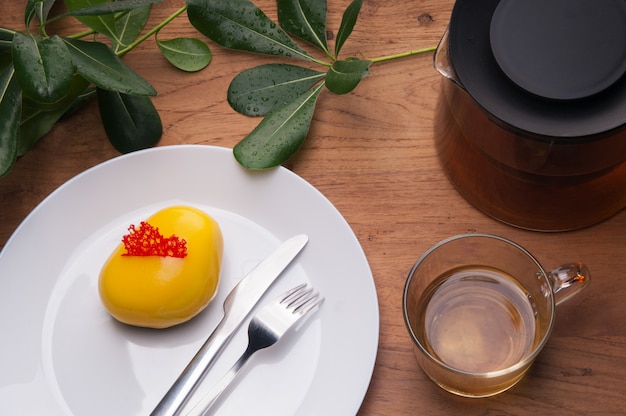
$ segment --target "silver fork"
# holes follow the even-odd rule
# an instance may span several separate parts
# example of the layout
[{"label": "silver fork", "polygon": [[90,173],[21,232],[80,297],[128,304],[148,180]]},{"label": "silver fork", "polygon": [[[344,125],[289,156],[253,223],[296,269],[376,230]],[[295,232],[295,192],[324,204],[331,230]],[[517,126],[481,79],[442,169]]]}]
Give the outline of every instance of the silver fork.
[{"label": "silver fork", "polygon": [[282,294],[259,311],[252,319],[248,328],[248,346],[242,355],[220,381],[190,409],[186,416],[204,416],[210,408],[234,379],[242,367],[254,353],[277,343],[290,329],[295,327],[301,321],[319,308],[324,298],[304,283]]}]

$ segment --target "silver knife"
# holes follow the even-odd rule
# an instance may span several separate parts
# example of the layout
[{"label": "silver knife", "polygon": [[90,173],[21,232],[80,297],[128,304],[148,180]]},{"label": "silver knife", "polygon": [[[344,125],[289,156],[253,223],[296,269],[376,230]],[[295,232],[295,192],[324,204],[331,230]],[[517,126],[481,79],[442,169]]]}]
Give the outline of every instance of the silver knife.
[{"label": "silver knife", "polygon": [[287,240],[242,279],[231,291],[224,301],[224,316],[218,325],[149,416],[178,416],[183,407],[236,331],[274,281],[291,262],[308,242],[308,237],[302,233]]}]

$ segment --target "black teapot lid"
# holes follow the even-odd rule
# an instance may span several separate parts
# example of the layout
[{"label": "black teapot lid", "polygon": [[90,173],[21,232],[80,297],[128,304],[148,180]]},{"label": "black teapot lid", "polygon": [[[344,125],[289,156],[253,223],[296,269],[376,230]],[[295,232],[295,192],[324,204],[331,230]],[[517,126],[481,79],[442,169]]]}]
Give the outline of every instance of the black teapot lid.
[{"label": "black teapot lid", "polygon": [[457,0],[451,16],[449,34],[449,55],[460,82],[477,103],[493,116],[508,125],[532,135],[560,140],[590,138],[626,125],[626,1],[619,0]]}]

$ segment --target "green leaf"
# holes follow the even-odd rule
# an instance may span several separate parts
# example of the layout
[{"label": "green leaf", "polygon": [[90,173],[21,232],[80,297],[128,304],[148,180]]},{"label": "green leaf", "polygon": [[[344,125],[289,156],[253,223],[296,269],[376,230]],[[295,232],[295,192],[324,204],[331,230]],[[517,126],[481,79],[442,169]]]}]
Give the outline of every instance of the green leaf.
[{"label": "green leaf", "polygon": [[59,119],[63,113],[60,108],[49,110],[42,109],[27,102],[22,102],[22,118],[20,124],[20,130],[18,146],[18,156],[22,156],[32,148],[38,140],[48,133]]},{"label": "green leaf", "polygon": [[25,8],[25,23],[24,21],[26,29],[27,28],[29,27],[30,23],[35,16],[37,7],[41,4],[41,0],[27,0],[27,2]]},{"label": "green leaf", "polygon": [[[80,22],[97,32],[108,37],[116,42],[120,41],[115,22],[115,18],[114,14],[103,14],[105,15],[89,16],[75,16]],[[76,12],[89,6],[92,6],[108,2],[108,0],[65,0],[65,3],[70,13]]]},{"label": "green leaf", "polygon": [[75,75],[68,95],[61,101],[50,108],[45,108],[31,103],[24,96],[22,102],[22,112],[20,122],[19,144],[18,149],[18,156],[22,155],[32,148],[37,141],[50,131],[57,121],[61,118],[76,99],[86,88],[89,84],[82,77]]},{"label": "green leaf", "polygon": [[48,15],[50,11],[54,5],[56,1],[56,0],[35,0],[36,2],[38,1],[39,5],[36,9],[36,14],[40,23],[44,23],[47,21]]},{"label": "green leaf", "polygon": [[335,55],[339,56],[340,51],[343,46],[345,42],[352,32],[358,18],[358,16],[364,2],[364,0],[353,0],[351,4],[348,6],[344,12],[340,26],[336,37],[335,44]]},{"label": "green leaf", "polygon": [[80,109],[86,104],[96,97],[97,87],[89,86],[85,88],[65,110],[59,120],[62,120],[68,118],[73,114]]},{"label": "green leaf", "polygon": [[150,98],[151,97],[124,94],[98,89],[97,96],[101,118],[108,138],[112,145],[120,152],[126,153],[154,146],[160,140],[162,133],[162,125],[160,117]]},{"label": "green leaf", "polygon": [[92,42],[70,39],[64,39],[67,45],[78,73],[90,82],[103,89],[129,94],[142,95],[156,95],[156,90],[143,78],[129,67],[118,57],[113,52],[109,47],[104,44],[97,42]]},{"label": "green leaf", "polygon": [[316,101],[324,84],[322,83],[286,105],[275,109],[267,115],[253,131],[234,147],[233,152],[236,159],[245,169],[267,169],[277,166],[286,161],[295,154],[307,136],[314,111]]},{"label": "green leaf", "polygon": [[15,75],[15,71],[13,67],[7,67],[0,75],[0,176],[6,175],[12,168],[17,158],[17,151],[19,136],[19,125],[21,109],[21,91]]},{"label": "green leaf", "polygon": [[112,2],[93,2],[89,5],[81,8],[73,9],[66,15],[76,16],[74,17],[83,16],[96,16],[124,12],[162,2],[162,0],[120,0]]},{"label": "green leaf", "polygon": [[16,32],[13,30],[0,26],[0,53],[6,51],[10,52],[12,47],[12,43],[14,35]]},{"label": "green leaf", "polygon": [[190,22],[198,31],[225,48],[235,49],[264,54],[284,56],[312,60],[311,55],[299,46],[274,22],[270,19],[256,6],[248,0],[187,0],[187,14]]},{"label": "green leaf", "polygon": [[67,48],[61,38],[55,35],[49,38],[42,38],[17,32],[14,37],[12,48],[12,55],[17,79],[25,96],[37,102],[47,104],[54,103],[62,99],[68,92],[72,81],[73,71],[72,58]]},{"label": "green leaf", "polygon": [[157,43],[161,52],[170,63],[179,69],[189,72],[193,72],[198,71],[206,67],[211,62],[212,56],[210,49],[205,43],[198,39],[192,38],[177,38],[172,40],[161,41],[157,39]]},{"label": "green leaf", "polygon": [[328,49],[326,35],[326,24],[327,4],[326,0],[278,0],[278,21],[282,28],[296,36],[314,45],[328,54]]},{"label": "green leaf", "polygon": [[231,83],[228,90],[228,100],[232,108],[239,113],[249,116],[263,116],[275,108],[294,100],[307,91],[316,83],[325,77],[324,73],[298,66],[286,64],[267,64],[245,70],[238,74]]},{"label": "green leaf", "polygon": [[12,57],[10,51],[0,51],[0,73],[10,66],[12,66]]},{"label": "green leaf", "polygon": [[372,62],[368,60],[360,60],[356,58],[349,58],[344,61],[335,61],[332,66],[327,75],[326,85],[329,90],[336,94],[344,94],[352,91],[359,84],[362,79],[370,73],[369,68],[371,66]]},{"label": "green leaf", "polygon": [[47,19],[49,12],[54,4],[56,0],[28,0],[25,9],[25,26],[28,27],[31,22],[33,17],[37,16],[40,23],[45,23]]},{"label": "green leaf", "polygon": [[150,15],[152,6],[148,5],[146,6],[137,8],[130,11],[116,20],[116,28],[119,38],[117,41],[113,39],[113,51],[117,54],[137,39],[147,22]]}]

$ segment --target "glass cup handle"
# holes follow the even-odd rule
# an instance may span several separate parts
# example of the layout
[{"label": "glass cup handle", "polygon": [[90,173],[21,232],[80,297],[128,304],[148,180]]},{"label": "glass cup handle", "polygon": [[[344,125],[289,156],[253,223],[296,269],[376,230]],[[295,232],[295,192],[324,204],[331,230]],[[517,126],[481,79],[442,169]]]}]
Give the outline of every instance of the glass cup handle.
[{"label": "glass cup handle", "polygon": [[564,264],[549,272],[547,276],[552,285],[552,290],[554,294],[555,304],[558,305],[584,290],[589,284],[591,280],[591,276],[589,270],[586,265],[580,262],[573,262],[575,263]]}]

